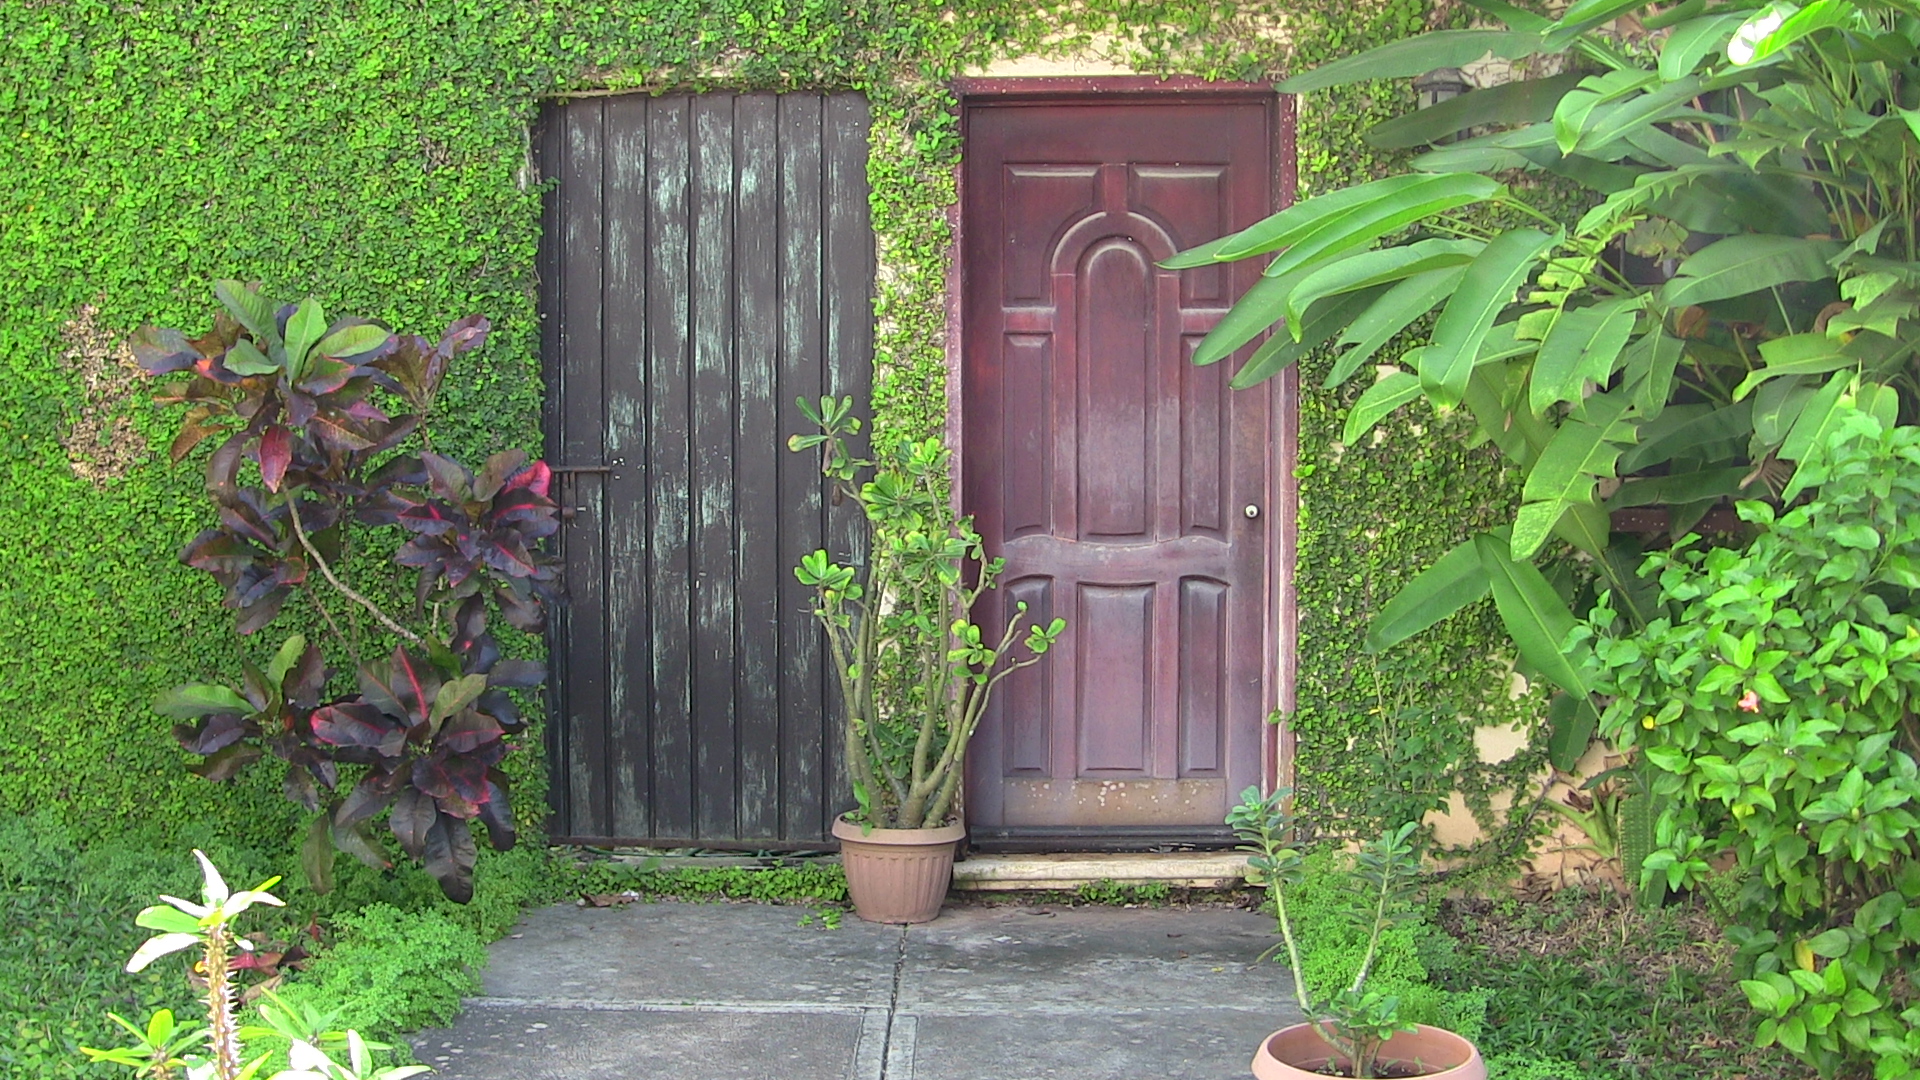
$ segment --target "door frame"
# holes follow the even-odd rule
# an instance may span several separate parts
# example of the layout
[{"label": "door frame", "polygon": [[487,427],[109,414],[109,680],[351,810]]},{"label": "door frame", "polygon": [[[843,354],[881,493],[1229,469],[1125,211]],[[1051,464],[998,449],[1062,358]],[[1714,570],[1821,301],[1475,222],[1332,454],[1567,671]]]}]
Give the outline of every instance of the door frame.
[{"label": "door frame", "polygon": [[[1277,93],[1269,82],[1210,81],[1190,76],[1081,76],[1077,77],[961,77],[950,84],[958,101],[962,160],[953,168],[957,195],[949,211],[950,240],[945,343],[947,416],[944,436],[951,453],[951,497],[958,512],[964,488],[964,361],[966,156],[970,107],[996,101],[1041,105],[1208,102],[1262,104],[1271,116],[1274,212],[1293,203],[1297,189],[1296,112],[1294,97]],[[1266,561],[1268,580],[1264,626],[1263,700],[1280,711],[1280,724],[1261,724],[1262,784],[1267,791],[1294,784],[1294,733],[1288,720],[1296,705],[1298,620],[1294,578],[1297,550],[1298,482],[1294,474],[1298,456],[1299,382],[1297,365],[1269,381],[1272,433],[1267,452],[1269,522]],[[1085,829],[1063,827],[1048,832],[1064,841]],[[1097,837],[1090,832],[1081,847],[1099,847]],[[1003,848],[1036,846],[1016,842],[995,844]],[[1036,845],[1057,849],[1062,843]]]}]

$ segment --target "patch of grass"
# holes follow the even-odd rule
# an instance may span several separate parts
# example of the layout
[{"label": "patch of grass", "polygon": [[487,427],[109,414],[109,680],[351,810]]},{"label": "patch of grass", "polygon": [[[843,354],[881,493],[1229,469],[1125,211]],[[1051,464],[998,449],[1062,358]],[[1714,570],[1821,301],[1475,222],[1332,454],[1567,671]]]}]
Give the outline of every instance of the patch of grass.
[{"label": "patch of grass", "polygon": [[764,867],[662,868],[601,860],[585,862],[556,859],[550,882],[551,899],[558,900],[585,894],[632,892],[649,899],[718,900],[748,900],[766,903],[817,904],[843,904],[847,899],[845,875],[837,864],[810,861]]},{"label": "patch of grass", "polygon": [[[1457,943],[1458,963],[1434,974],[1438,983],[1460,989],[1479,988],[1487,994],[1486,1021],[1478,1040],[1484,1056],[1508,1066],[1493,1071],[1494,1080],[1782,1080],[1810,1080],[1817,1074],[1777,1047],[1761,1050],[1750,1044],[1755,1019],[1737,985],[1732,966],[1733,950],[1702,905],[1690,901],[1645,911],[1612,892],[1568,889],[1533,902],[1513,898],[1448,900],[1440,906],[1439,922]],[[1566,1062],[1581,1062],[1577,1072],[1564,1072]]]},{"label": "patch of grass", "polygon": [[1114,906],[1156,906],[1166,904],[1171,896],[1171,887],[1163,882],[1122,883],[1107,879],[1080,885],[1074,894],[1081,903]]}]

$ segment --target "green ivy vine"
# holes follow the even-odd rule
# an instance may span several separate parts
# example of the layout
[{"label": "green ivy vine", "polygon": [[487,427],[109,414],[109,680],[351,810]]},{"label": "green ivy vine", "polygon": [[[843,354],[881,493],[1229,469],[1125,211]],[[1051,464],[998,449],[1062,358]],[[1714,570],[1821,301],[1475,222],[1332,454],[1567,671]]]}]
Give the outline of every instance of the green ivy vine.
[{"label": "green ivy vine", "polygon": [[[873,102],[872,213],[882,271],[875,303],[877,431],[891,437],[943,429],[949,217],[960,146],[951,78],[1000,57],[1093,53],[1141,72],[1258,80],[1419,30],[1438,18],[1430,0],[1254,2],[1219,0],[935,3],[916,0],[302,0],[265,6],[232,0],[73,1],[0,5],[0,303],[0,810],[54,805],[83,834],[113,833],[123,821],[211,819],[236,835],[283,845],[296,824],[267,779],[209,798],[148,703],[162,686],[221,677],[201,645],[229,632],[213,586],[174,561],[178,546],[203,525],[193,483],[147,452],[129,467],[99,468],[74,425],[92,416],[109,440],[163,448],[173,435],[136,385],[107,378],[121,358],[71,345],[80,313],[121,335],[141,323],[192,324],[215,276],[238,276],[406,326],[436,325],[473,311],[493,318],[495,338],[449,380],[441,429],[449,452],[476,458],[507,445],[538,446],[541,392],[534,268],[541,186],[531,172],[528,128],[546,101],[589,90],[860,89]],[[1320,390],[1313,365],[1302,372],[1300,470],[1298,777],[1329,822],[1383,815],[1372,761],[1405,761],[1404,738],[1417,729],[1442,770],[1400,777],[1409,791],[1456,786],[1482,813],[1538,767],[1537,753],[1485,765],[1473,750],[1477,726],[1528,723],[1537,700],[1508,697],[1508,664],[1485,612],[1375,661],[1358,653],[1367,610],[1465,531],[1461,507],[1494,522],[1511,496],[1494,455],[1466,445],[1449,421],[1395,428],[1373,445],[1343,448],[1334,440],[1346,401]],[[1318,94],[1300,105],[1298,181],[1304,195],[1388,166],[1358,138],[1367,125],[1410,107],[1405,86]],[[517,783],[539,782],[537,739],[514,762]],[[1387,724],[1383,702],[1427,717]]]}]

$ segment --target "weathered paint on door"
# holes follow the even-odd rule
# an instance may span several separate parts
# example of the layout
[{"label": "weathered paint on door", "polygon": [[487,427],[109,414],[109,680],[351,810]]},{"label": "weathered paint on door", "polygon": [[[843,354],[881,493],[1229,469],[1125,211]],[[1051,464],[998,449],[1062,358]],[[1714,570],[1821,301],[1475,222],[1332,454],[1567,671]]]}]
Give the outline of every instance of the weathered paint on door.
[{"label": "weathered paint on door", "polygon": [[1173,272],[1154,265],[1176,251],[1250,224],[1275,206],[1275,99],[1267,95],[1239,100],[983,100],[967,108],[964,184],[963,500],[993,555],[1006,559],[1000,602],[1025,601],[1030,621],[1064,616],[1070,628],[1048,659],[1006,681],[980,735],[966,799],[969,824],[980,841],[1022,836],[1175,838],[1216,836],[1230,797],[1261,779],[1263,719],[1267,711],[1270,533],[1268,452],[1275,430],[1271,392],[1231,392],[1227,381],[1239,358],[1205,368],[1188,363],[1194,347],[1259,272],[1247,264]]},{"label": "weathered paint on door", "polygon": [[804,423],[793,402],[825,393],[866,395],[871,369],[873,250],[866,181],[868,106],[861,95],[635,95],[576,101],[547,112],[538,149],[543,175],[558,181],[548,198],[541,280],[550,459],[575,468],[560,488],[568,516],[561,538],[567,596],[552,626],[555,695],[550,745],[555,838],[585,842],[697,842],[706,846],[817,847],[846,800],[827,726],[827,670],[809,595],[788,569],[818,546],[848,551],[852,507],[825,507],[817,463],[784,447]]}]

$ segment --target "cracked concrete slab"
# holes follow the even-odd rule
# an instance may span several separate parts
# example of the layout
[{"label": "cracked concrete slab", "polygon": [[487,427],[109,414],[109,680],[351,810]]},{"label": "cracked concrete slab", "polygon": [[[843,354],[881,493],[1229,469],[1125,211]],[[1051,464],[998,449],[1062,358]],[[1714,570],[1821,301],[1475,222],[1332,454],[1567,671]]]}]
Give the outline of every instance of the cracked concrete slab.
[{"label": "cracked concrete slab", "polygon": [[1273,941],[1266,918],[1227,909],[949,907],[935,923],[907,928],[866,924],[850,917],[837,929],[801,925],[802,909],[759,905],[660,903],[605,909],[558,907],[531,912],[513,936],[493,945],[484,989],[449,1030],[422,1032],[415,1050],[442,1080],[774,1080],[1115,1080],[1145,1076],[1208,1080],[1242,1077],[1259,1038],[1293,1020],[1285,972],[1275,964],[1250,965]]}]

